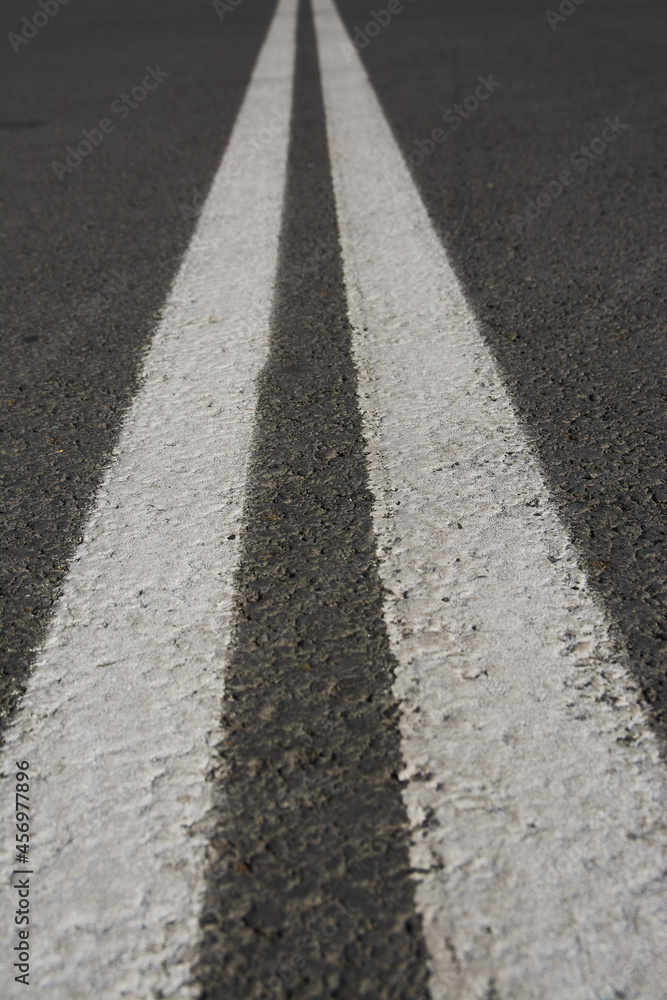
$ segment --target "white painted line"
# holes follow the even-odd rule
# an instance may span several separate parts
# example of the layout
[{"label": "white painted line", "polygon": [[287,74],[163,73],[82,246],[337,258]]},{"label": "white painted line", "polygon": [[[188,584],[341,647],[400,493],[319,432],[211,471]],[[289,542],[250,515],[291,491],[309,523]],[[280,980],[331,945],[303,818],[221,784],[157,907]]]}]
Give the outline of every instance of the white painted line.
[{"label": "white painted line", "polygon": [[[254,382],[266,357],[286,168],[294,57],[296,0],[280,0],[217,177],[171,292],[145,366],[145,382],[129,414],[119,444],[69,574],[46,645],[38,659],[25,701],[8,735],[2,770],[14,773],[14,760],[30,760],[32,829],[31,992],[42,1000],[110,1000],[197,995],[189,974],[198,941],[198,916],[203,894],[207,817],[212,804],[212,785],[206,778],[218,732],[242,503],[256,398]],[[2,998],[25,996],[11,965],[18,932],[13,920],[16,892],[7,887],[14,860],[9,781],[5,781],[2,809]],[[250,164],[245,142],[258,138],[258,152]],[[243,163],[243,170],[226,171],[229,164]],[[284,125],[271,124],[277,110]]]},{"label": "white painted line", "polygon": [[577,1000],[667,997],[667,897],[665,893],[665,775],[636,700],[634,686],[611,643],[604,616],[587,587],[487,347],[483,341],[355,51],[349,63],[342,55],[348,38],[331,0],[314,0],[334,178],[375,505],[374,512],[391,643],[399,663],[395,691],[401,702],[407,805],[413,831],[411,856],[417,879],[417,900],[432,961],[432,992],[435,1000]]}]

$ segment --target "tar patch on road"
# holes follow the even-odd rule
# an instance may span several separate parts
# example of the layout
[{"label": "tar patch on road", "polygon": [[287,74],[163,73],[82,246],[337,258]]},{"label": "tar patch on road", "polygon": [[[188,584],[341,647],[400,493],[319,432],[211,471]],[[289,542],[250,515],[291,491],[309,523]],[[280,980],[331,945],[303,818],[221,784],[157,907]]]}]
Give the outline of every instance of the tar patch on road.
[{"label": "tar patch on road", "polygon": [[385,630],[364,455],[312,19],[307,2],[301,0],[294,105],[296,129],[292,137],[270,357],[260,382],[257,431],[250,474],[233,655],[227,672],[222,761],[217,777],[221,809],[202,924],[204,937],[198,973],[205,998],[246,999],[274,996],[301,998],[427,998],[425,955],[409,869],[407,824],[397,775],[401,768],[397,707],[391,692],[393,665]]}]

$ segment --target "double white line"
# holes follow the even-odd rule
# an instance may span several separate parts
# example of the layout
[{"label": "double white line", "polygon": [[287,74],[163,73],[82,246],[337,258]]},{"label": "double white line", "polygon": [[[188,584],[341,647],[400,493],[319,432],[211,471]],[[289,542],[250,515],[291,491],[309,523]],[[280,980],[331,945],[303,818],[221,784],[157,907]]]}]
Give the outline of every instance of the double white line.
[{"label": "double white line", "polygon": [[[501,997],[507,1000],[588,1000],[622,995],[650,1000],[667,997],[664,868],[664,776],[628,675],[549,500],[542,476],[356,53],[349,63],[340,57],[346,33],[330,0],[316,0],[316,21],[328,130],[372,486],[381,571],[387,590],[385,613],[399,670],[394,691],[401,702],[406,805],[413,829],[412,860],[431,963],[433,1000]],[[255,404],[254,382],[266,357],[287,154],[287,134],[281,133],[256,156],[252,172],[213,186],[147,359],[144,385],[131,411],[23,704],[8,737],[3,770],[26,758],[35,772],[35,980],[40,1000],[197,995],[190,974],[198,939],[197,919],[203,892],[207,820],[213,805],[206,776],[218,727],[243,495]],[[290,115],[296,0],[281,0],[220,169],[264,123],[266,107]],[[2,961],[15,943],[13,925],[7,926]],[[7,996],[22,995],[6,969]]]}]

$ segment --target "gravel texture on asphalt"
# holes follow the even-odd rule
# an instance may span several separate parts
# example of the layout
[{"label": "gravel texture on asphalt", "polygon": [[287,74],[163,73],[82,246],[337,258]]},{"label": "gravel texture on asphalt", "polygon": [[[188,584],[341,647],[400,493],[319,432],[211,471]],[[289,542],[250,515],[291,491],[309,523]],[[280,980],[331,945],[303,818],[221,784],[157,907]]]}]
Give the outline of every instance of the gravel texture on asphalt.
[{"label": "gravel texture on asphalt", "polygon": [[[130,3],[97,2],[66,6],[15,54],[5,36],[20,27],[26,4],[4,4],[1,15],[3,100],[0,127],[3,184],[0,256],[6,292],[0,304],[3,363],[0,372],[0,557],[1,563],[0,724],[4,723],[20,697],[35,648],[43,639],[53,606],[129,404],[137,390],[140,367],[180,260],[190,241],[197,214],[222,155],[275,5],[273,0],[245,2],[221,23],[210,3],[199,0],[134,0]],[[64,162],[66,146],[75,145],[106,116],[116,129],[60,182],[51,168],[52,161]],[[169,75],[124,120],[110,110],[113,101],[142,82],[147,64]]]},{"label": "gravel texture on asphalt", "polygon": [[249,479],[234,648],[225,681],[224,739],[219,774],[220,821],[214,840],[209,894],[202,917],[204,940],[199,973],[207,999],[268,996],[283,981],[291,997],[427,998],[425,954],[409,868],[407,824],[401,794],[397,707],[391,692],[394,667],[385,628],[362,437],[311,13],[307,0],[301,2],[295,82],[294,119],[270,358],[260,380],[256,437]]},{"label": "gravel texture on asphalt", "polygon": [[[497,360],[527,434],[540,456],[552,493],[582,557],[582,565],[621,628],[657,733],[667,739],[667,628],[665,622],[667,555],[665,536],[667,408],[665,404],[667,232],[664,213],[667,142],[664,109],[664,68],[667,57],[667,11],[664,4],[586,1],[552,31],[542,3],[502,4],[410,0],[359,52],[406,159],[439,127],[447,137],[413,169],[413,176]],[[566,169],[571,182],[518,233],[512,220]],[[357,0],[340,0],[339,6],[349,32],[369,22],[368,5]],[[502,84],[474,110],[476,86],[490,75]],[[600,142],[607,117],[628,125],[611,143]],[[470,97],[469,109],[443,120],[443,114]],[[593,156],[576,155],[581,172],[569,159],[584,144]]]}]

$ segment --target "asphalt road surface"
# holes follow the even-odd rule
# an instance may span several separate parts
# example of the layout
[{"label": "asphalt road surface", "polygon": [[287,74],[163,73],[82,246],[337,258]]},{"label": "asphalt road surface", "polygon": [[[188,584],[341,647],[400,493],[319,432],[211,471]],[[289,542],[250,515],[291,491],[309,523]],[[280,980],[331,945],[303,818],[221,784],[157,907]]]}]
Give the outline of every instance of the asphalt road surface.
[{"label": "asphalt road surface", "polygon": [[665,381],[667,8],[656,0],[532,2],[301,0],[46,0],[42,3],[2,2],[2,363],[0,374],[2,841],[1,996],[56,1000],[180,998],[325,1000],[667,1000],[666,791],[667,714]]}]

